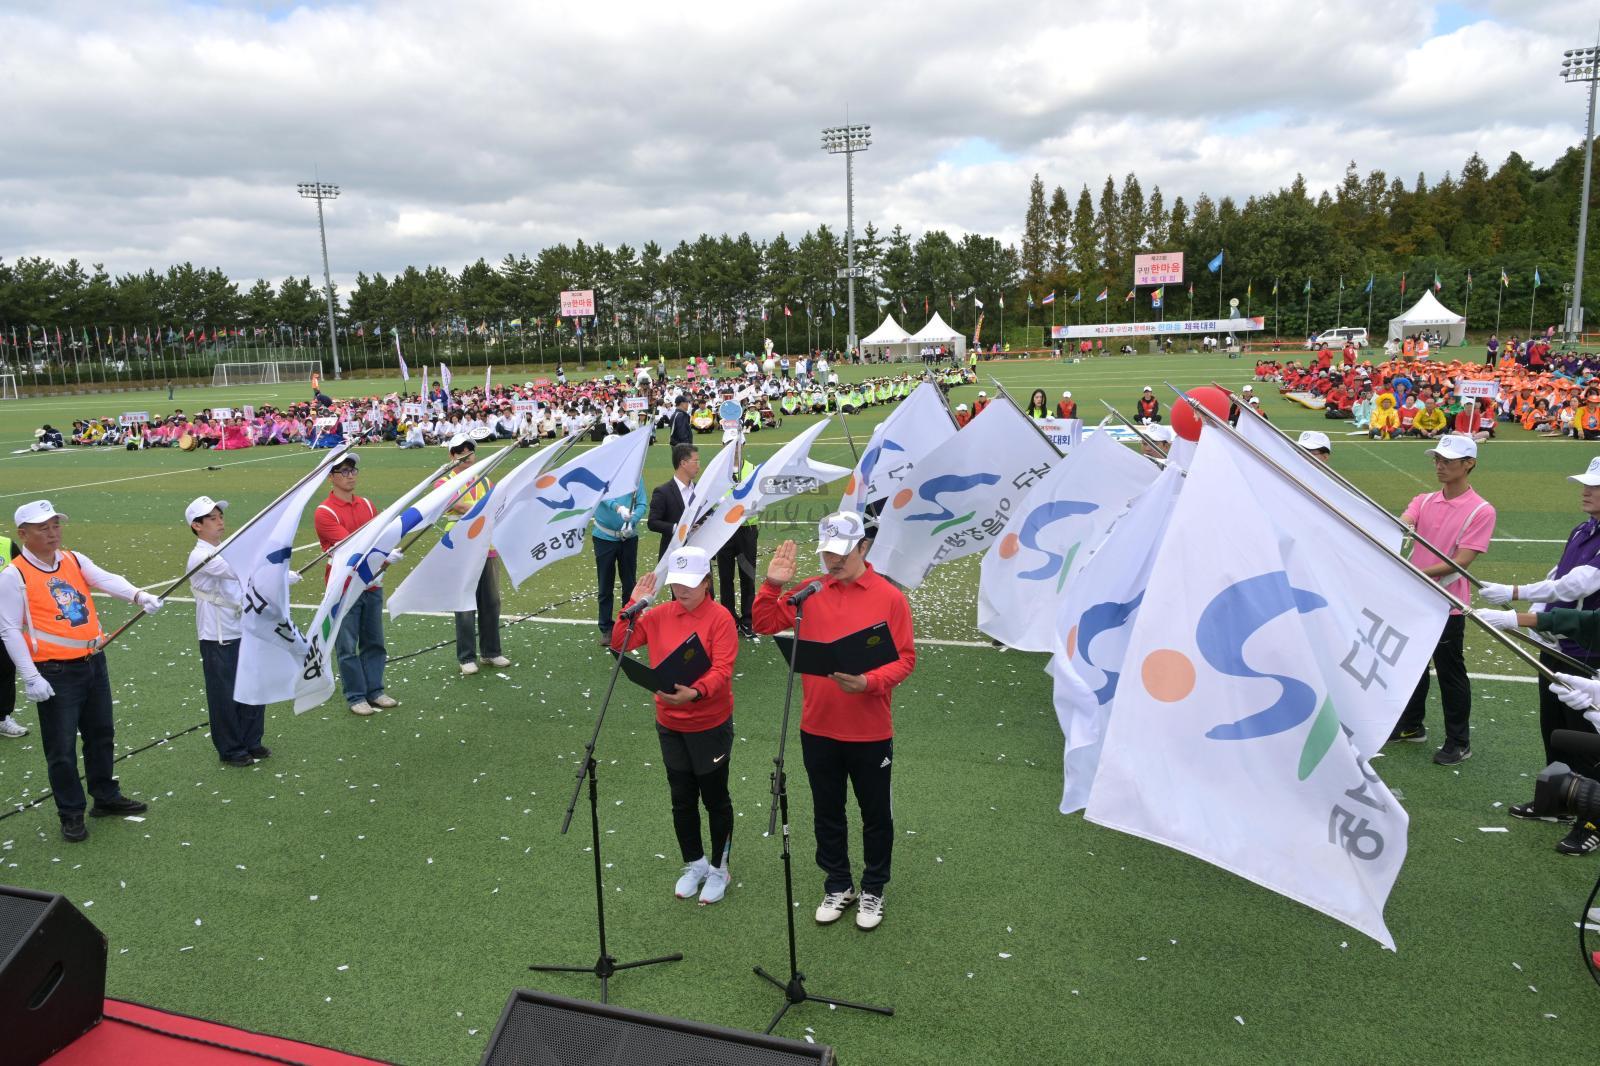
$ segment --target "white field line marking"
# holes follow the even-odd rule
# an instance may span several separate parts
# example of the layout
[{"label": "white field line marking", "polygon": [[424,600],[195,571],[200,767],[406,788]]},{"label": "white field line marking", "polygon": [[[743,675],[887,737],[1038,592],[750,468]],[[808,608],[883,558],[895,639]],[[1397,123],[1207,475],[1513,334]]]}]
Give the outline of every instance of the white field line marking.
[{"label": "white field line marking", "polygon": [[[111,484],[120,484],[127,481],[198,472],[205,472],[205,466],[138,475],[79,484],[27,490],[22,492],[0,494],[0,499],[13,498],[23,496],[37,496],[41,497],[57,492],[68,491]],[[306,454],[298,449],[290,449],[278,454],[254,459],[248,459],[218,464],[213,464],[223,468]]]}]

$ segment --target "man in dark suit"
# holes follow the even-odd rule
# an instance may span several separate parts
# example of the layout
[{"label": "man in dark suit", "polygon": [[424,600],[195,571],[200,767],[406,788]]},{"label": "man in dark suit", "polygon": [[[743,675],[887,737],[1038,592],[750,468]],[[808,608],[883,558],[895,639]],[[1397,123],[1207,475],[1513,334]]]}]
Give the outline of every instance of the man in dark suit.
[{"label": "man in dark suit", "polygon": [[675,448],[679,445],[688,445],[692,443],[693,432],[689,412],[689,400],[686,394],[680,394],[676,401],[671,423],[669,442]]},{"label": "man in dark suit", "polygon": [[[672,479],[654,489],[651,497],[647,521],[648,528],[661,535],[658,559],[664,555],[668,549],[676,526],[693,497],[695,479],[699,472],[699,450],[691,443],[674,443],[671,455],[675,473]],[[680,407],[678,414],[686,418],[684,410]]]}]

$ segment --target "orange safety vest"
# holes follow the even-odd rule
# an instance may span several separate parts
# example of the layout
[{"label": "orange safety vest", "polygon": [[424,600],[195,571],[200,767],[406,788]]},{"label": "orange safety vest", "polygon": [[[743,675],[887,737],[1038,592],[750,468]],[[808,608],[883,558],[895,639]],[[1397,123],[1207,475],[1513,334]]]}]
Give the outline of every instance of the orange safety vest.
[{"label": "orange safety vest", "polygon": [[25,612],[23,634],[34,662],[77,660],[93,654],[103,637],[90,588],[73,553],[61,549],[57,569],[53,572],[41,570],[22,554],[12,561],[25,585]]}]

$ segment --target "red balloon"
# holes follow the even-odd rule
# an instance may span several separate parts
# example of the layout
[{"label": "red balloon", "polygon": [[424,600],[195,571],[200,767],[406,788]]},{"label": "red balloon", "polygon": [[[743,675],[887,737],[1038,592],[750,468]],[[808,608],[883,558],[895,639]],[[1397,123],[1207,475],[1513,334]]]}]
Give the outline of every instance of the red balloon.
[{"label": "red balloon", "polygon": [[[1185,402],[1173,403],[1171,414],[1171,426],[1178,436],[1189,441],[1197,441],[1202,427],[1202,418]],[[1190,390],[1184,395],[1193,399],[1221,418],[1227,418],[1230,408],[1230,398],[1224,390],[1216,386],[1201,386]]]}]

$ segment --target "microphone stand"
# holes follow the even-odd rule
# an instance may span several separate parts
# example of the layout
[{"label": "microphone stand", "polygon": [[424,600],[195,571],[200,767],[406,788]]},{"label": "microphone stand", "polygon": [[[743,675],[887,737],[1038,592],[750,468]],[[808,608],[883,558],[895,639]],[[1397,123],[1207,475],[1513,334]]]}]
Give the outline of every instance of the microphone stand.
[{"label": "microphone stand", "polygon": [[791,647],[778,753],[774,759],[775,768],[771,776],[773,802],[769,815],[769,836],[776,832],[776,823],[780,810],[782,817],[782,859],[784,872],[790,977],[786,983],[778,980],[758,965],[753,968],[755,974],[783,991],[785,999],[764,1031],[770,1035],[791,1007],[809,1001],[892,1016],[893,1008],[868,1005],[810,993],[804,985],[805,975],[798,970],[794,910],[789,814],[785,767],[785,754],[803,611],[803,600],[795,603],[794,641]]},{"label": "microphone stand", "polygon": [[[621,656],[618,655],[576,780],[573,795],[566,810],[561,830],[563,835],[568,832],[585,778],[588,782],[599,948],[598,960],[591,967],[564,965],[529,965],[530,971],[592,973],[600,979],[601,1003],[607,1003],[609,980],[617,971],[682,960],[684,955],[679,953],[619,964],[607,949],[599,816],[596,765],[594,751],[621,668]],[[626,649],[638,618],[637,614],[629,618],[623,644]]]}]

